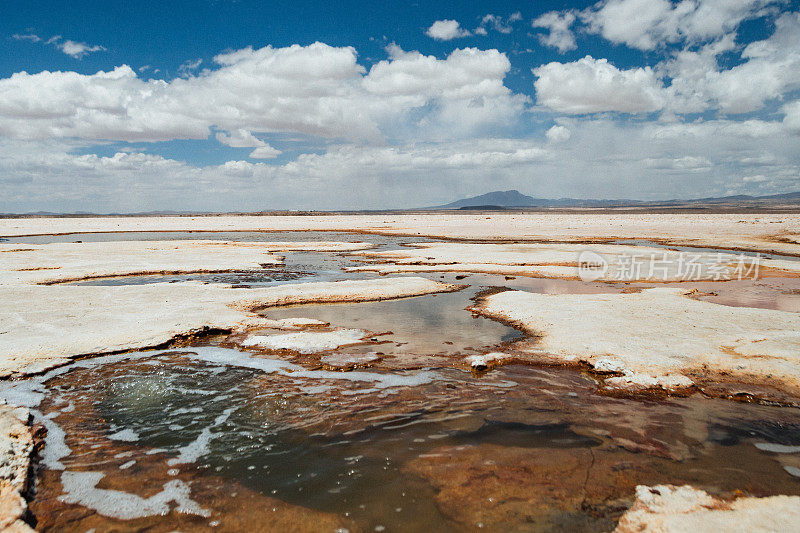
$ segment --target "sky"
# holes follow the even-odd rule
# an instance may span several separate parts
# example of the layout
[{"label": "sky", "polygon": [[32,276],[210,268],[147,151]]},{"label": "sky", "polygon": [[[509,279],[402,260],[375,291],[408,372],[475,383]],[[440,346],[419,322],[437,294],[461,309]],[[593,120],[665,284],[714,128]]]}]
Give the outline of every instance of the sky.
[{"label": "sky", "polygon": [[2,0],[0,8],[0,212],[95,212],[391,209],[431,206],[491,191],[514,189],[539,198],[655,199],[692,198],[738,194],[767,195],[800,190],[800,0],[602,0],[598,2],[513,1],[361,2],[207,0],[152,2]]}]

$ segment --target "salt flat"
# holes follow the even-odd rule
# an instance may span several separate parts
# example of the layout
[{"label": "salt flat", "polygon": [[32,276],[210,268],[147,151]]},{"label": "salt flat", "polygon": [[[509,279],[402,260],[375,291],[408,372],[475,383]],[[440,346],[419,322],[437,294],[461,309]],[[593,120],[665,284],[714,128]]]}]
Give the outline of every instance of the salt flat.
[{"label": "salt flat", "polygon": [[583,213],[449,213],[384,214],[378,215],[239,216],[189,216],[42,218],[0,219],[0,237],[61,233],[161,231],[346,231],[461,239],[530,241],[540,240],[590,242],[614,239],[648,239],[666,243],[772,252],[800,255],[800,214],[663,214]]},{"label": "salt flat", "polygon": [[[545,278],[586,279],[609,281],[684,281],[690,276],[692,281],[712,280],[717,281],[752,276],[756,268],[752,258],[729,252],[710,251],[698,252],[683,252],[654,247],[610,244],[554,243],[410,243],[406,249],[389,251],[364,251],[352,253],[374,263],[347,269],[351,271],[370,271],[386,274],[405,272],[469,272]],[[758,268],[770,269],[784,275],[800,275],[800,261],[767,259],[758,260]],[[588,266],[592,261],[600,263],[594,267]]]},{"label": "salt flat", "polygon": [[[0,376],[18,378],[70,363],[74,358],[159,346],[206,331],[232,331],[233,342],[259,350],[306,353],[362,343],[368,331],[302,317],[274,321],[255,312],[266,307],[310,303],[357,302],[457,291],[461,286],[439,280],[441,273],[486,273],[495,275],[581,279],[581,252],[600,253],[614,265],[627,255],[658,255],[674,265],[681,253],[655,244],[719,248],[696,252],[707,267],[732,266],[737,256],[723,251],[744,250],[800,256],[800,215],[466,214],[396,214],[392,215],[139,217],[0,219],[0,236],[93,232],[188,231],[336,231],[406,235],[410,244],[418,237],[482,241],[419,243],[397,249],[374,250],[371,243],[337,241],[313,242],[235,242],[206,240],[79,242],[46,244],[0,243]],[[718,380],[770,386],[795,398],[800,397],[800,313],[721,305],[692,299],[692,281],[717,279],[700,275],[681,286],[639,290],[635,285],[619,295],[613,268],[597,279],[606,282],[615,294],[537,294],[519,289],[479,297],[473,311],[523,329],[530,337],[516,350],[487,352],[452,364],[482,370],[521,360],[590,365],[602,389],[624,394],[655,390],[682,393]],[[719,499],[695,488],[659,486],[660,495],[643,486],[634,507],[623,517],[618,530],[708,528],[743,520],[748,524],[774,518],[772,511],[782,512],[780,524],[796,524],[797,497]],[[73,285],[66,282],[108,277],[248,271],[285,266],[283,254],[294,251],[345,254],[363,263],[351,269],[361,275],[422,273],[412,276],[284,284],[270,287],[244,288],[191,281],[137,285]],[[777,257],[760,262],[772,276],[793,277],[800,273],[800,261]],[[16,487],[3,497],[13,511],[0,514],[13,524],[26,504]],[[13,464],[27,464],[30,446],[12,452]],[[681,281],[681,272],[667,269],[661,281]],[[1,416],[20,433],[10,408]],[[284,333],[252,333],[262,329],[290,330]],[[625,282],[653,281],[640,275]],[[613,242],[624,239],[644,241],[638,244]],[[13,442],[10,429],[0,442]]]}]

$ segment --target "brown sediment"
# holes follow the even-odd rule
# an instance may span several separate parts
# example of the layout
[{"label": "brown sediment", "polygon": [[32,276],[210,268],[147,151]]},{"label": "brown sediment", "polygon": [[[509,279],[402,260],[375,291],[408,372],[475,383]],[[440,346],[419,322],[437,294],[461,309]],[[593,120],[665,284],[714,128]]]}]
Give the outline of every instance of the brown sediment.
[{"label": "brown sediment", "polygon": [[[508,401],[490,404],[503,408],[484,411],[471,400],[496,397],[497,391],[480,391],[480,380],[432,383],[429,389],[403,388],[392,394],[347,395],[348,385],[302,397],[300,409],[283,407],[277,414],[269,409],[259,415],[264,402],[255,401],[244,417],[258,425],[260,417],[271,425],[301,423],[302,434],[326,432],[334,442],[346,437],[360,443],[359,453],[383,457],[384,447],[370,447],[370,436],[382,432],[387,421],[408,422],[421,412],[453,409],[454,405],[477,410],[472,419],[457,419],[447,428],[459,430],[444,445],[428,444],[401,466],[401,471],[415,474],[436,490],[435,502],[445,516],[470,529],[480,520],[486,528],[558,527],[571,530],[585,528],[610,530],[621,513],[631,504],[636,485],[659,483],[690,483],[722,495],[738,489],[757,496],[798,492],[796,481],[750,444],[708,452],[697,442],[687,451],[684,442],[691,442],[699,428],[683,416],[710,403],[701,397],[691,401],[663,399],[626,405],[617,400],[591,395],[592,388],[571,372],[541,373],[542,382],[525,381],[538,373],[511,369],[502,377],[520,384],[507,392]],[[214,476],[213,471],[197,472],[192,465],[181,465],[178,479],[191,483],[193,499],[216,514],[206,519],[170,513],[161,523],[155,518],[132,522],[112,522],[75,506],[47,500],[61,495],[57,476],[43,479],[51,488],[36,505],[46,510],[41,522],[58,529],[59,512],[86,527],[107,528],[109,523],[118,527],[203,528],[215,518],[243,529],[256,527],[249,517],[263,519],[258,509],[249,513],[251,506],[274,506],[269,496],[243,496],[234,503],[213,500],[237,490],[237,484]],[[472,443],[470,435],[478,435],[484,417],[533,425],[566,424],[590,445],[555,444],[514,444],[501,433],[491,442]],[[105,422],[91,408],[96,397],[81,393],[86,375],[61,375],[55,385],[84,402],[74,412],[61,414],[54,420],[67,429],[68,445],[90,452],[86,438]],[[164,482],[175,478],[164,475],[163,454],[149,471],[151,460],[138,458],[147,449],[140,447],[136,466],[105,478],[100,488],[116,488],[145,496],[157,492]],[[76,463],[94,464],[91,457],[101,458],[112,472],[129,458],[110,459],[118,452],[133,451],[137,445],[113,442],[85,456],[75,456]],[[283,390],[286,377],[255,375],[243,385],[255,395],[271,389]],[[300,531],[318,530],[312,519],[325,520],[309,510],[294,506],[277,510],[296,520]],[[699,419],[708,424],[740,409],[716,405],[723,411]],[[111,365],[96,369],[105,379],[117,375]],[[43,413],[63,405],[47,399],[42,406]],[[566,392],[580,394],[580,402],[570,405]],[[782,411],[774,423],[797,419]],[[286,385],[301,392],[305,382]],[[760,411],[750,411],[749,417],[759,420]],[[400,441],[397,449],[406,450],[406,442]],[[180,357],[169,361],[181,364]]]},{"label": "brown sediment", "polygon": [[800,278],[800,272],[784,270],[765,266],[761,266],[757,274],[745,279],[751,279],[756,280],[762,278]]}]

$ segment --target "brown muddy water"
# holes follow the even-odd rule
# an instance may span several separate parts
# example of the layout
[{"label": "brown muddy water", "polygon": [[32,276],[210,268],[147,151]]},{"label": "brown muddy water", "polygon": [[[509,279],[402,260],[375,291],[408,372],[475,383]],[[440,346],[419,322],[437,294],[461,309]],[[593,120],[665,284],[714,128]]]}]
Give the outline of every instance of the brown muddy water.
[{"label": "brown muddy water", "polygon": [[[40,530],[47,531],[609,531],[632,502],[637,484],[687,483],[719,496],[800,494],[800,409],[705,398],[623,398],[600,395],[592,376],[573,369],[510,365],[480,375],[469,372],[463,357],[531,341],[509,327],[466,311],[478,291],[495,286],[545,293],[588,293],[639,290],[651,284],[613,284],[484,275],[433,274],[427,277],[469,285],[460,292],[378,302],[269,308],[260,312],[268,318],[316,318],[337,327],[360,328],[372,335],[366,343],[311,355],[243,351],[222,335],[195,345],[166,351],[145,351],[84,360],[28,380],[0,383],[0,398],[30,408],[47,433],[30,508]],[[353,259],[338,254],[288,253],[286,268],[202,276],[205,282],[254,285],[326,279],[364,279],[375,274],[341,272]],[[800,311],[800,279],[770,278],[744,281],[669,284],[701,291],[696,297],[719,303]],[[302,232],[296,235],[169,234],[175,238],[240,238],[244,240],[362,240]],[[187,277],[144,276],[92,281],[105,284],[181,281]],[[360,361],[353,371],[334,371],[325,361]],[[365,235],[381,247],[399,246],[403,240]]]},{"label": "brown muddy water", "polygon": [[8,399],[35,405],[49,433],[35,498],[30,507],[44,531],[233,530],[368,531],[529,530],[608,531],[631,501],[636,484],[687,483],[721,495],[799,494],[800,411],[697,397],[650,401],[597,396],[593,379],[568,369],[507,366],[480,377],[448,366],[409,371],[376,369],[331,373],[211,345],[165,352],[141,352],[86,361],[2,391]]}]

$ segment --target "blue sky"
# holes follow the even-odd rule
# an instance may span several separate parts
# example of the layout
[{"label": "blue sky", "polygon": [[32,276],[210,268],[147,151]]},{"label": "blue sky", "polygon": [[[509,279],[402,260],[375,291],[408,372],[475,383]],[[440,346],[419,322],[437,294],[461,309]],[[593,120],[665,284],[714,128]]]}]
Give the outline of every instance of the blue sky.
[{"label": "blue sky", "polygon": [[534,196],[659,199],[731,194],[768,194],[800,190],[800,7],[797,1],[743,0],[603,0],[599,2],[337,2],[199,1],[189,2],[4,2],[0,7],[0,141],[0,212],[312,209],[400,208],[432,205],[492,190],[514,188]]}]

